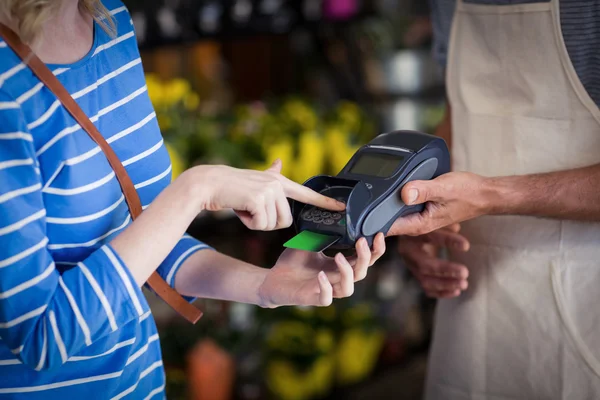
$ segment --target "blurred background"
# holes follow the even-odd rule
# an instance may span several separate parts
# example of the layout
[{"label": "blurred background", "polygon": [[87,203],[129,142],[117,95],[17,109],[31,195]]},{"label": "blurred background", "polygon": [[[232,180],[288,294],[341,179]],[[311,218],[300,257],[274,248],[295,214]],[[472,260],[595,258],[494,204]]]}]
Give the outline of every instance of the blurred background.
[{"label": "blurred background", "polygon": [[[357,148],[381,132],[410,128],[432,133],[444,114],[443,77],[432,57],[429,11],[426,0],[125,0],[132,14],[147,75],[148,89],[174,165],[174,176],[194,164],[222,163],[243,168],[267,168],[275,158],[282,158],[285,175],[298,182],[320,173],[337,174]],[[396,252],[396,239],[388,239],[388,254],[371,269],[368,278],[357,286],[353,298],[335,301],[329,308],[284,308],[267,311],[254,306],[199,299],[198,304],[206,314],[195,327],[184,322],[154,296],[148,295],[159,326],[168,381],[167,393],[170,399],[277,399],[288,400],[329,399],[420,399],[431,332],[433,302],[424,297]],[[188,232],[227,254],[264,267],[272,266],[285,243],[295,232],[262,233],[247,231],[232,213],[201,213]]]}]

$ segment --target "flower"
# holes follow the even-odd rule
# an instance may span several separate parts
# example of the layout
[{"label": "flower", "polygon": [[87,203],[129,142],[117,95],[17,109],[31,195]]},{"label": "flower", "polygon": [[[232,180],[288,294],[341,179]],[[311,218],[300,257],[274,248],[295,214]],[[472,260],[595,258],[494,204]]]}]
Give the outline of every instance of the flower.
[{"label": "flower", "polygon": [[165,143],[165,146],[169,154],[171,160],[172,168],[172,180],[175,180],[181,173],[185,171],[186,167],[183,159],[174,147],[169,143]]}]

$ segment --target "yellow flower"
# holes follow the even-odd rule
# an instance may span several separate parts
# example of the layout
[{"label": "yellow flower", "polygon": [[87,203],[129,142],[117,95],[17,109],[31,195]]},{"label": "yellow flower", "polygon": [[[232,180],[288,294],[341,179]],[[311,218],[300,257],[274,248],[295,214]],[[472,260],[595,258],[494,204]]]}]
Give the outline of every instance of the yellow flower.
[{"label": "yellow flower", "polygon": [[187,110],[192,111],[197,110],[200,104],[200,98],[197,93],[192,92],[185,95],[184,100],[183,99],[184,106]]},{"label": "yellow flower", "polygon": [[163,100],[166,107],[171,107],[180,102],[183,101],[184,97],[191,91],[191,88],[189,82],[185,80],[180,78],[176,78],[167,82],[163,86]]},{"label": "yellow flower", "polygon": [[258,163],[251,166],[252,169],[261,170],[267,170],[278,157],[282,162],[282,175],[289,177],[294,169],[294,155],[293,157],[294,150],[292,142],[287,138],[267,147],[265,151],[266,155],[266,159],[264,163]]},{"label": "yellow flower", "polygon": [[316,333],[315,340],[317,349],[324,352],[327,352],[333,348],[334,344],[334,339],[333,335],[331,331],[326,329],[321,329]]},{"label": "yellow flower", "polygon": [[317,359],[309,369],[305,370],[299,370],[289,361],[281,359],[276,359],[269,362],[266,372],[266,381],[271,391],[279,398],[283,400],[301,400],[308,399],[324,395],[331,388],[333,381],[333,374],[335,362],[334,358],[325,356]]},{"label": "yellow flower", "polygon": [[165,145],[170,157],[172,166],[172,180],[175,180],[181,173],[185,171],[186,167],[185,163],[183,159],[174,147],[170,143],[165,143]]},{"label": "yellow flower", "polygon": [[348,136],[342,130],[337,127],[331,127],[326,130],[325,136],[326,146],[328,150],[328,154],[327,157],[330,163],[331,168],[335,174],[339,173],[358,149],[359,146],[350,145]]},{"label": "yellow flower", "polygon": [[162,107],[164,100],[163,93],[164,89],[162,84],[156,75],[152,74],[148,74],[146,77],[146,82],[148,94],[154,107],[158,108]]},{"label": "yellow flower", "polygon": [[314,131],[307,131],[302,133],[299,140],[299,153],[296,164],[292,177],[296,182],[301,183],[314,176],[323,173],[325,161],[325,152],[323,139]]},{"label": "yellow flower", "polygon": [[355,329],[345,332],[339,343],[337,354],[337,377],[339,382],[345,385],[359,382],[367,377],[372,371],[376,363],[384,342],[384,333],[380,330],[365,331],[361,329]]}]

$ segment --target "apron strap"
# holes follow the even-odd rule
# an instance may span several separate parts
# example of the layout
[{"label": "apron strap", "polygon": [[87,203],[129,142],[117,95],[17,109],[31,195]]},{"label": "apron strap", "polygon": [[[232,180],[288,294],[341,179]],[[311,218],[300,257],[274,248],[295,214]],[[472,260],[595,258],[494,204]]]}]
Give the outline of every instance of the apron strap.
[{"label": "apron strap", "polygon": [[[133,220],[137,218],[142,212],[141,201],[132,181],[118,157],[95,126],[48,67],[42,62],[26,44],[22,42],[16,33],[6,26],[0,23],[0,35],[12,49],[44,84],[55,95],[65,108],[98,146],[102,150],[114,172],[120,185]],[[202,317],[202,311],[186,301],[183,297],[165,282],[158,273],[154,272],[147,281],[148,285],[169,305],[191,323],[195,323]]]}]

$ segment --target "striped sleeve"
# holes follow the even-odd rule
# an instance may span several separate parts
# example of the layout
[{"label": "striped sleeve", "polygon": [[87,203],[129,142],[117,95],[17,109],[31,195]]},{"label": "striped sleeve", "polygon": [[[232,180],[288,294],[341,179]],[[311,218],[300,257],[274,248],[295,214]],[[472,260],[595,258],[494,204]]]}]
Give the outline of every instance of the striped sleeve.
[{"label": "striped sleeve", "polygon": [[[202,250],[213,250],[209,246],[186,234],[182,237],[166,259],[161,264],[157,270],[159,274],[169,285],[175,289],[175,278],[179,269],[188,258],[195,253]],[[196,298],[185,297],[188,301],[192,302]]]},{"label": "striped sleeve", "polygon": [[100,248],[75,267],[61,274],[55,267],[55,263],[47,247],[49,241],[46,231],[46,214],[41,189],[42,183],[31,134],[28,130],[20,107],[9,97],[0,91],[0,339],[10,347],[23,363],[37,370],[48,370],[62,365],[73,355],[131,321],[138,320],[148,309],[141,290],[115,251],[108,244]]}]

